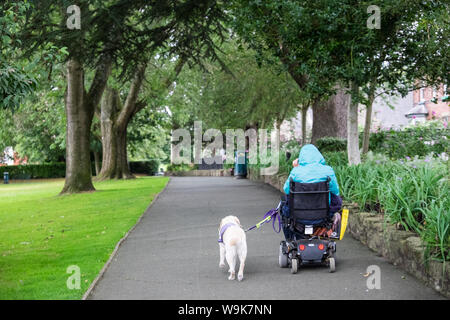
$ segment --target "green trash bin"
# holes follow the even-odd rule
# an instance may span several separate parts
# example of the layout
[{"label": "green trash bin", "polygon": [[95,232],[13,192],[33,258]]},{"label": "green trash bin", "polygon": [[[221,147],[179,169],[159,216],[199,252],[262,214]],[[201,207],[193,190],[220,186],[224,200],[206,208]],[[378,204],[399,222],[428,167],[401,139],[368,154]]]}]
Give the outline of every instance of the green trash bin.
[{"label": "green trash bin", "polygon": [[235,152],[235,161],[234,176],[239,179],[244,178],[247,176],[247,168],[248,160],[247,153],[243,150],[239,150]]}]

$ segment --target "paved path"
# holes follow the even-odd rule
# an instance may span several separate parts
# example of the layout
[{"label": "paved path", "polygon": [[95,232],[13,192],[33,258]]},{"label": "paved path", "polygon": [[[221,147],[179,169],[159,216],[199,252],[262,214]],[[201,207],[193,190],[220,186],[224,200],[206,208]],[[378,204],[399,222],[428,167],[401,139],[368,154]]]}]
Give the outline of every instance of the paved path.
[{"label": "paved path", "polygon": [[[326,267],[319,267],[300,269],[298,274],[292,276],[289,269],[278,268],[278,251],[281,234],[276,234],[268,224],[261,229],[247,233],[248,251],[244,282],[228,281],[226,270],[219,269],[219,250],[217,242],[218,225],[221,218],[230,214],[238,216],[243,226],[251,226],[261,219],[265,212],[276,205],[279,200],[279,192],[264,184],[224,177],[174,177],[155,203],[145,214],[140,223],[124,242],[101,280],[91,294],[90,299],[444,299],[440,295],[371,251],[347,234],[345,239],[337,244],[337,273],[330,274]],[[381,269],[381,290],[367,290],[365,274],[368,265],[378,265]]]}]

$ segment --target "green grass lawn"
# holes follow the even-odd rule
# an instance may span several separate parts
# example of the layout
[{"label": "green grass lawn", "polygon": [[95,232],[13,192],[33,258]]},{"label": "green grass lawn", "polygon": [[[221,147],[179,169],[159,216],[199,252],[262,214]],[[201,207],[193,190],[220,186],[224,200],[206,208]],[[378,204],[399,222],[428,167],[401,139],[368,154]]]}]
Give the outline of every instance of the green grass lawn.
[{"label": "green grass lawn", "polygon": [[[95,182],[96,192],[62,196],[58,196],[64,181],[46,181],[0,185],[0,299],[80,299],[97,275],[113,251],[117,243],[136,222],[151,202],[156,194],[162,190],[168,181],[167,177],[143,177],[134,180]],[[77,265],[81,271],[81,289],[68,290],[66,282],[69,276],[66,269],[72,265]]]}]

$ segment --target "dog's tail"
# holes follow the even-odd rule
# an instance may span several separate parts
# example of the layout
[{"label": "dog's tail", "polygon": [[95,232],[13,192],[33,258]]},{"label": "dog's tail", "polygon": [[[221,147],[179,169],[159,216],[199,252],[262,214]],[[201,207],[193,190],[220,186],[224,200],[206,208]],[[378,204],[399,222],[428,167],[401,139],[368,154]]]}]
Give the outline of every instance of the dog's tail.
[{"label": "dog's tail", "polygon": [[237,253],[241,251],[241,239],[239,239],[239,237],[235,236],[237,237],[233,237],[229,240],[229,244],[226,250],[227,255],[234,257],[238,254]]},{"label": "dog's tail", "polygon": [[244,232],[242,232],[243,234],[239,237],[240,236],[236,236],[232,238],[231,238],[229,243],[230,245],[230,247],[240,249],[241,246],[245,244],[246,240],[246,237]]},{"label": "dog's tail", "polygon": [[235,246],[240,242],[239,239],[240,238],[234,237],[236,238],[232,238],[230,241],[230,246]]}]

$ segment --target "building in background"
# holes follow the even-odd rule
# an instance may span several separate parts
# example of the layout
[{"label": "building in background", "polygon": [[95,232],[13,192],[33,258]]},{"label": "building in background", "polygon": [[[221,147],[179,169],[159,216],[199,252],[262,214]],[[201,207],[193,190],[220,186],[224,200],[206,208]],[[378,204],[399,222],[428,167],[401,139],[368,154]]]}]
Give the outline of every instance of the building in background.
[{"label": "building in background", "polygon": [[24,165],[28,163],[28,158],[26,155],[23,159],[19,156],[18,152],[14,151],[12,147],[6,147],[4,151],[2,156],[0,156],[0,166],[20,165]]},{"label": "building in background", "polygon": [[[397,129],[416,123],[439,119],[448,123],[450,116],[450,109],[448,91],[447,85],[441,85],[437,88],[427,87],[408,93],[405,97],[397,96],[379,95],[374,101],[372,109],[372,123],[371,130],[374,131],[388,129],[392,128]],[[283,142],[294,140],[301,142],[301,134],[302,130],[301,125],[301,112],[298,112],[296,117],[288,120],[285,120],[280,127],[280,141]],[[307,112],[307,133],[309,139],[311,134],[313,118],[312,107]],[[365,123],[366,108],[362,104],[359,109],[359,115],[358,122],[361,129]]]},{"label": "building in background", "polygon": [[[398,96],[379,95],[374,101],[372,108],[372,125],[371,127],[373,131],[380,129],[382,130],[392,128],[399,129],[409,124],[409,120],[404,115],[413,107],[413,94],[408,92],[408,95],[404,97]],[[360,106],[360,116],[358,120],[360,125],[363,126],[365,122],[365,116],[366,112],[364,106]]]},{"label": "building in background", "polygon": [[420,121],[432,120],[439,119],[448,122],[450,115],[450,109],[448,91],[448,86],[443,84],[436,87],[426,87],[413,91],[413,106],[406,116],[413,123],[417,122],[418,116]]}]

